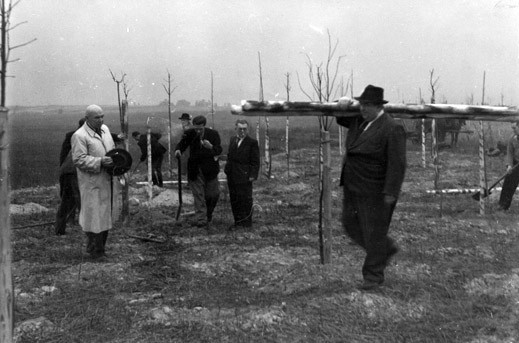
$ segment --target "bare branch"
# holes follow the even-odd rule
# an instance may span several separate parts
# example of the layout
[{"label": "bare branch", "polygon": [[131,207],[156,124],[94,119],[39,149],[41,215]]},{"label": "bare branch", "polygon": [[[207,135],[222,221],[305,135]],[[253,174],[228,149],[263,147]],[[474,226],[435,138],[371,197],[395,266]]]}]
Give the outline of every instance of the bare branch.
[{"label": "bare branch", "polygon": [[313,99],[304,89],[301,84],[299,74],[300,73],[296,72],[298,83],[300,89],[303,93],[304,94],[306,95],[309,100],[313,101]]},{"label": "bare branch", "polygon": [[11,51],[18,48],[25,46],[37,40],[37,38],[33,38],[33,39],[24,43],[13,46],[9,46],[8,50]]},{"label": "bare branch", "polygon": [[7,29],[8,32],[13,30],[19,26],[24,24],[28,23],[28,21],[25,21],[18,23],[13,26],[10,26],[9,29]]}]

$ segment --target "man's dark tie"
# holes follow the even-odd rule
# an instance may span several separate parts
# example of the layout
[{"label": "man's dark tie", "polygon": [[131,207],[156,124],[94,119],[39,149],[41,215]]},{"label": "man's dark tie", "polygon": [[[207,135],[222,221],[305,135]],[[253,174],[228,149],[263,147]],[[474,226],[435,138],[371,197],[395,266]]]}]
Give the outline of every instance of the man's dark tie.
[{"label": "man's dark tie", "polygon": [[363,132],[369,123],[369,121],[364,121],[364,123],[363,121],[359,127],[361,132]]}]

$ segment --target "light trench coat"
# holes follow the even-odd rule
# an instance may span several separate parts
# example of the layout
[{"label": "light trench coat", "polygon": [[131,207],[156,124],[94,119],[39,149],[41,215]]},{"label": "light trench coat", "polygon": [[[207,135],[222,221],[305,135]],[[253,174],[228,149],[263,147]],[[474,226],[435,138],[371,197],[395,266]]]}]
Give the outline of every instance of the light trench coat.
[{"label": "light trench coat", "polygon": [[[120,185],[118,177],[111,177],[101,165],[101,159],[105,156],[107,152],[115,148],[115,145],[110,132],[106,125],[102,125],[101,130],[103,135],[99,136],[86,123],[74,133],[71,140],[72,148],[72,159],[77,171],[81,202],[81,207],[79,219],[79,223],[83,231],[97,233],[108,230],[112,228],[112,221],[117,218],[119,193],[120,193]],[[112,181],[112,188],[110,184]]]}]

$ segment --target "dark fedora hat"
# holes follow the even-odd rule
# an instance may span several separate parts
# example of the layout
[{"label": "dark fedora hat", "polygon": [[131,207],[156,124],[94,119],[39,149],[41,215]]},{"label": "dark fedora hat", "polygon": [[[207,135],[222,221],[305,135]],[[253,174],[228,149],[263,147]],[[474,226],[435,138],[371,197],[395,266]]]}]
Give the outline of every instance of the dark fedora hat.
[{"label": "dark fedora hat", "polygon": [[357,100],[362,103],[383,104],[389,102],[383,99],[384,95],[384,89],[380,87],[377,87],[372,85],[368,85],[363,92],[360,97],[353,97]]},{"label": "dark fedora hat", "polygon": [[123,174],[130,170],[132,163],[132,158],[129,152],[123,149],[119,148],[114,149],[109,151],[106,155],[107,157],[111,157],[113,161],[113,166],[107,168],[107,173],[113,176],[118,176]]},{"label": "dark fedora hat", "polygon": [[191,115],[187,113],[182,113],[181,117],[180,117],[177,119],[184,120],[191,120]]}]

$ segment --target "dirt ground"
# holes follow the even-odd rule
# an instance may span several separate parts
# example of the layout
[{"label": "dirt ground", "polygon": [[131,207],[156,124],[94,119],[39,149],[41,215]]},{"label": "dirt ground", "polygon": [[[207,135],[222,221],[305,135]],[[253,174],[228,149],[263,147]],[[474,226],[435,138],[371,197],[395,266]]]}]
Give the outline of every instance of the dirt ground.
[{"label": "dirt ground", "polygon": [[[333,255],[331,264],[320,265],[318,226],[318,161],[316,148],[292,151],[289,179],[284,154],[274,155],[272,179],[261,178],[254,186],[254,225],[252,229],[228,232],[233,220],[223,181],[222,196],[215,212],[212,235],[189,224],[192,201],[185,186],[183,215],[177,223],[175,219],[178,201],[175,184],[153,189],[154,197],[149,201],[145,187],[132,183],[130,219],[125,225],[118,223],[111,233],[107,245],[109,257],[101,261],[90,261],[84,250],[84,236],[77,225],[68,226],[66,236],[54,236],[52,225],[21,228],[30,224],[52,222],[58,202],[57,187],[23,189],[12,193],[13,265],[16,300],[16,342],[478,342],[517,342],[519,335],[519,238],[517,199],[507,213],[496,212],[496,193],[487,198],[486,215],[479,215],[479,203],[471,199],[470,194],[441,196],[426,194],[426,189],[432,189],[434,176],[429,156],[427,169],[422,168],[420,151],[408,151],[408,171],[390,231],[402,250],[387,269],[386,284],[377,292],[362,292],[358,290],[364,253],[344,236],[340,224],[341,190],[338,184],[340,155],[335,151],[332,175],[333,193]],[[472,188],[478,185],[477,156],[444,150],[441,154],[441,188]],[[503,170],[505,162],[499,157],[488,161],[488,178],[495,181]],[[142,180],[143,175],[135,175],[135,180]]]}]

